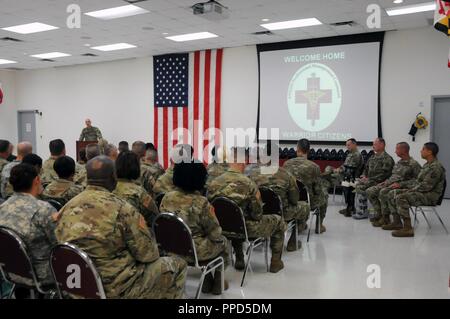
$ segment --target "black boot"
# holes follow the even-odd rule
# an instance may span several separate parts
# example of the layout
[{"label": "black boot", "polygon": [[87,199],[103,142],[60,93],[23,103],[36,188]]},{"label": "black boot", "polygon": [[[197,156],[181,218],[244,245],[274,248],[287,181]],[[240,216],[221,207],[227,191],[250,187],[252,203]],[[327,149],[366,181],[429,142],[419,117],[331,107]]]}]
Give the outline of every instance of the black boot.
[{"label": "black boot", "polygon": [[234,266],[236,270],[244,270],[245,266],[244,256],[243,251],[242,245],[242,241],[234,240],[232,240],[232,244],[235,255],[235,262]]}]

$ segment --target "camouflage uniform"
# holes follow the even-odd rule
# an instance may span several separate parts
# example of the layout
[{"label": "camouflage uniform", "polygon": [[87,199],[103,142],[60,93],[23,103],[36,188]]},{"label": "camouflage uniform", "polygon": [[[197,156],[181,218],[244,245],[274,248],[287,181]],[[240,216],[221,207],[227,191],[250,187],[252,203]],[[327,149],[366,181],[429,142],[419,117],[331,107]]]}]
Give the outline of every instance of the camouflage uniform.
[{"label": "camouflage uniform", "polygon": [[15,160],[14,161],[9,163],[5,165],[1,173],[0,186],[1,197],[5,199],[13,195],[13,190],[12,186],[9,182],[9,179],[12,168],[21,163],[21,161]]},{"label": "camouflage uniform", "polygon": [[42,199],[45,200],[51,199],[55,200],[63,205],[64,205],[73,198],[82,192],[83,190],[82,186],[77,185],[72,181],[64,179],[57,179],[49,184],[45,189],[41,196]]},{"label": "camouflage uniform", "polygon": [[211,203],[215,198],[221,197],[225,197],[235,202],[242,210],[244,215],[247,231],[249,237],[271,237],[270,243],[272,251],[272,255],[281,254],[284,241],[284,232],[286,229],[286,224],[279,215],[263,215],[261,196],[255,183],[247,177],[241,173],[229,170],[213,180],[208,186],[208,199]]},{"label": "camouflage uniform", "polygon": [[119,179],[116,187],[113,193],[122,199],[126,201],[139,211],[144,217],[149,227],[152,227],[152,223],[154,219],[158,213],[158,209],[152,197],[148,194],[146,190],[132,181],[129,180]]},{"label": "camouflage uniform", "polygon": [[366,190],[367,194],[369,200],[373,206],[377,216],[380,217],[389,215],[388,200],[388,195],[392,190],[389,186],[395,183],[399,183],[401,188],[409,184],[409,182],[416,179],[419,173],[421,168],[418,162],[411,157],[407,160],[399,160],[395,165],[392,171],[392,174],[390,178],[386,180],[383,184],[379,184],[371,187]]},{"label": "camouflage uniform", "polygon": [[206,183],[207,185],[215,178],[219,176],[225,172],[228,171],[229,167],[229,164],[227,163],[220,163],[212,162],[207,166],[208,178]]},{"label": "camouflage uniform", "polygon": [[[205,261],[213,259],[219,256],[222,256],[226,265],[228,262],[228,255],[227,240],[222,234],[222,230],[214,213],[214,209],[207,199],[198,192],[192,193],[185,192],[181,190],[176,190],[165,194],[161,204],[161,212],[168,212],[176,214],[179,217],[188,225],[192,233],[199,261]],[[189,263],[193,263],[193,260],[186,258]]]},{"label": "camouflage uniform", "polygon": [[166,172],[165,171],[163,167],[158,163],[157,162],[153,163],[142,161],[141,163],[144,168],[148,170],[153,177],[155,181],[162,175]]},{"label": "camouflage uniform", "polygon": [[299,189],[298,189],[295,177],[290,174],[287,170],[281,167],[275,168],[277,170],[272,173],[261,171],[261,167],[272,168],[269,166],[257,165],[253,165],[245,170],[250,179],[255,182],[258,187],[266,187],[272,189],[281,199],[283,207],[283,216],[285,221],[289,221],[295,219],[300,223],[304,223],[309,219],[310,208],[308,203],[303,201],[299,201]]},{"label": "camouflage uniform", "polygon": [[412,206],[431,206],[436,204],[442,195],[445,178],[445,169],[439,161],[436,159],[423,166],[416,180],[410,181],[405,185],[406,189],[399,189],[389,193],[389,207],[392,214],[398,214],[403,218],[409,218],[409,208]]},{"label": "camouflage uniform", "polygon": [[140,168],[141,174],[140,179],[136,182],[140,185],[150,194],[154,194],[153,192],[153,188],[156,182],[156,180],[151,169],[148,165],[141,162]]},{"label": "camouflage uniform", "polygon": [[84,189],[87,185],[87,174],[85,166],[77,164],[76,165],[76,169],[74,179],[75,184],[82,186]]},{"label": "camouflage uniform", "polygon": [[71,242],[87,253],[92,259],[101,277],[108,298],[182,298],[186,276],[186,263],[183,259],[176,257],[160,257],[156,241],[146,224],[144,217],[129,204],[104,188],[89,185],[84,192],[70,201],[60,212],[60,219],[56,231],[56,236],[59,242]]},{"label": "camouflage uniform", "polygon": [[[55,221],[56,210],[48,203],[38,200],[30,194],[20,193],[15,193],[4,203],[0,207],[0,226],[8,227],[17,233],[26,244],[28,253],[34,266],[38,279],[45,285],[49,285],[54,283],[49,266],[49,257],[51,249],[57,242],[54,231],[56,226]],[[22,278],[25,284],[31,284]]]},{"label": "camouflage uniform", "polygon": [[52,182],[58,180],[58,176],[53,167],[56,160],[56,157],[50,157],[50,158],[46,160],[43,164],[40,177],[41,177],[41,181],[43,186],[45,187]]},{"label": "camouflage uniform", "polygon": [[174,186],[173,181],[173,168],[171,167],[167,169],[167,170],[164,174],[160,176],[154,185],[153,190],[153,194],[167,193],[174,190],[177,190],[177,187]]},{"label": "camouflage uniform", "polygon": [[4,167],[5,166],[9,163],[6,159],[0,157],[0,175]]},{"label": "camouflage uniform", "polygon": [[82,131],[80,136],[79,141],[97,141],[103,138],[100,130],[96,127],[90,126],[92,127],[85,127]]},{"label": "camouflage uniform", "polygon": [[321,178],[321,174],[319,166],[313,162],[308,160],[306,156],[299,156],[299,157],[291,159],[285,162],[284,168],[292,174],[295,178],[299,180],[304,184],[307,189],[310,196],[310,205],[312,210],[318,209],[320,214],[320,219],[323,220],[326,214],[328,203],[328,193],[324,191]]},{"label": "camouflage uniform", "polygon": [[374,154],[368,161],[364,170],[363,175],[369,179],[365,182],[360,182],[356,187],[356,192],[366,196],[366,190],[371,187],[376,185],[386,180],[391,176],[393,167],[395,163],[392,157],[386,152],[383,152],[378,154]]}]

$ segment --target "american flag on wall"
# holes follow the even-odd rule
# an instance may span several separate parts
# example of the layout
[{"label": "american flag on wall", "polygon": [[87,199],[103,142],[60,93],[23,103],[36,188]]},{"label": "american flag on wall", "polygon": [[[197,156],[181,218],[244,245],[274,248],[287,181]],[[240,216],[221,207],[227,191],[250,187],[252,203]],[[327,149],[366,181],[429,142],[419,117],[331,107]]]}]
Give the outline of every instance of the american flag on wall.
[{"label": "american flag on wall", "polygon": [[222,61],[223,57],[223,49],[199,51],[190,53],[155,56],[153,62],[154,78],[154,145],[158,150],[160,162],[166,169],[169,165],[169,160],[172,147],[179,143],[188,143],[193,145],[198,159],[204,147],[210,142],[202,138],[204,132],[212,128],[220,129]]}]

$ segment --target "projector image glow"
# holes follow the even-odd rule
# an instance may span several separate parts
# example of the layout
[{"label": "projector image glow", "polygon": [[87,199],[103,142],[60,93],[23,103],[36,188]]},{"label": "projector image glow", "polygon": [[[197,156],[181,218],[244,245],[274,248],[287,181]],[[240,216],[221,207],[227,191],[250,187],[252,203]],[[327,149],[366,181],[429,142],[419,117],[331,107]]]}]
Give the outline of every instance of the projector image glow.
[{"label": "projector image glow", "polygon": [[202,3],[198,3],[192,6],[193,11],[194,15],[197,15],[213,21],[222,20],[227,19],[229,16],[229,12],[228,8],[215,1],[207,1],[209,2]]}]

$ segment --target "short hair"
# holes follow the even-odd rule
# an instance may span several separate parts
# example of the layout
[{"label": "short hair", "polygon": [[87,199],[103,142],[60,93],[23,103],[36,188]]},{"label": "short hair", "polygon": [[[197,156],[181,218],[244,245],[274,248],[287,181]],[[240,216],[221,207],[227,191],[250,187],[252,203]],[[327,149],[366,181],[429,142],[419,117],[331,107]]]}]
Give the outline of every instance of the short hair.
[{"label": "short hair", "polygon": [[155,150],[155,147],[153,143],[146,143],[145,148],[146,146],[146,150]]},{"label": "short hair", "polygon": [[386,145],[386,142],[384,138],[380,137],[378,137],[377,140],[384,145]]},{"label": "short hair", "polygon": [[25,163],[20,163],[12,168],[10,175],[9,181],[13,188],[14,192],[27,192],[31,190],[33,183],[34,179],[38,176],[38,172],[32,165]]},{"label": "short hair", "polygon": [[175,164],[173,174],[173,184],[178,187],[187,192],[200,191],[204,188],[207,178],[207,171],[203,163],[197,161],[193,161],[188,163],[184,162]]},{"label": "short hair", "polygon": [[356,139],[352,138],[351,138],[346,141],[348,142],[349,140],[352,144],[356,145],[357,143]]},{"label": "short hair", "polygon": [[117,147],[115,145],[111,144],[107,144],[104,149],[104,153],[106,156],[110,156],[112,153],[112,152],[116,150],[117,152]]},{"label": "short hair", "polygon": [[305,152],[303,153],[309,152],[310,148],[310,141],[307,139],[300,139],[297,143],[297,148],[303,152]]},{"label": "short hair", "polygon": [[146,156],[145,155],[146,147],[144,142],[140,141],[135,141],[132,145],[132,152],[133,152],[140,157]]},{"label": "short hair", "polygon": [[155,162],[156,161],[158,160],[158,154],[156,150],[154,149],[148,149],[146,152],[146,158],[150,160]]},{"label": "short hair", "polygon": [[92,185],[104,187],[111,191],[115,188],[116,176],[114,161],[113,161],[108,157],[104,155],[100,155],[88,161],[86,165],[87,184]]},{"label": "short hair", "polygon": [[424,147],[432,152],[432,155],[436,157],[439,152],[439,147],[436,143],[432,142],[429,142],[424,144]]},{"label": "short hair", "polygon": [[0,153],[4,153],[9,151],[9,146],[11,143],[7,140],[0,140]]},{"label": "short hair", "polygon": [[410,145],[406,142],[400,142],[396,144],[398,145],[405,149],[409,152],[410,150]]},{"label": "short hair", "polygon": [[62,156],[55,160],[53,167],[59,178],[63,179],[67,179],[74,175],[75,173],[75,162],[71,157],[67,156]]},{"label": "short hair", "polygon": [[86,156],[87,160],[90,160],[100,155],[101,154],[100,149],[100,147],[96,144],[90,144],[86,146]]},{"label": "short hair", "polygon": [[49,142],[49,149],[52,156],[58,156],[62,154],[65,148],[65,143],[60,139],[56,139]]},{"label": "short hair", "polygon": [[134,153],[130,151],[125,151],[120,153],[116,161],[116,168],[117,178],[132,180],[137,180],[140,176],[140,162],[138,156]]},{"label": "short hair", "polygon": [[79,157],[83,162],[87,162],[86,154],[86,150],[87,149],[83,148],[79,150]]},{"label": "short hair", "polygon": [[118,148],[119,152],[128,151],[129,151],[129,143],[126,141],[121,141],[120,143],[119,141]]},{"label": "short hair", "polygon": [[32,154],[34,153],[26,155],[21,162],[24,163],[32,165],[33,167],[37,167],[42,168],[43,161],[41,157],[36,154]]}]

